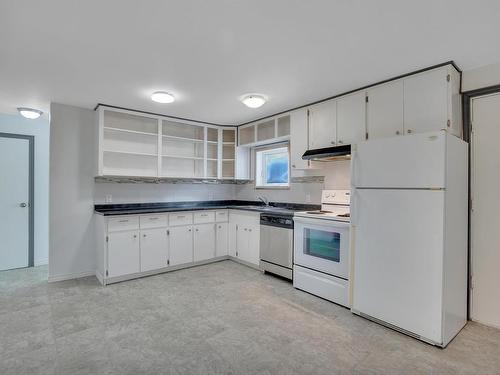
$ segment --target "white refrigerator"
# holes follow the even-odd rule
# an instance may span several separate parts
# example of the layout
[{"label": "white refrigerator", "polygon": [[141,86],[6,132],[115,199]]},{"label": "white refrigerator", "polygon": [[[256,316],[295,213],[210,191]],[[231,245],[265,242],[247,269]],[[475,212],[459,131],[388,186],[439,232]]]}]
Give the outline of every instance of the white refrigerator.
[{"label": "white refrigerator", "polygon": [[468,227],[468,148],[466,142],[442,131],[366,141],[357,145],[352,152],[352,173],[353,195],[351,199],[351,219],[353,235],[352,304],[353,312],[435,345],[445,347],[466,323],[467,309],[467,249]]}]

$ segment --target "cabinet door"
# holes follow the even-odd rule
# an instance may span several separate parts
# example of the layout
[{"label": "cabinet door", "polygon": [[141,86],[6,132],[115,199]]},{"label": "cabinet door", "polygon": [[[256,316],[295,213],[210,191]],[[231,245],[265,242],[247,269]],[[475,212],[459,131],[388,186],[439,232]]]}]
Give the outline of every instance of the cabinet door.
[{"label": "cabinet door", "polygon": [[228,231],[228,225],[230,225],[226,222],[224,223],[220,223],[216,224],[216,257],[229,255],[228,254],[228,238],[229,240]]},{"label": "cabinet door", "polygon": [[140,272],[140,256],[139,231],[124,231],[122,232],[113,232],[108,234],[108,277],[112,277],[130,274]]},{"label": "cabinet door", "polygon": [[290,116],[290,149],[291,169],[307,169],[309,166],[309,161],[302,159],[302,155],[308,150],[308,128],[307,109],[302,109],[297,111],[292,112]]},{"label": "cabinet door", "polygon": [[248,253],[248,262],[249,262],[255,265],[259,265],[260,259],[260,224],[249,226],[249,230]]},{"label": "cabinet door", "polygon": [[309,108],[309,149],[315,149],[329,147],[336,144],[336,137],[337,101],[328,101],[316,105]]},{"label": "cabinet door", "polygon": [[243,260],[247,260],[248,258],[248,247],[249,235],[248,228],[241,225],[237,225],[236,232],[236,257],[237,257]]},{"label": "cabinet door", "polygon": [[202,224],[194,226],[194,261],[200,261],[210,259],[215,257],[215,224],[211,223],[212,224]]},{"label": "cabinet door", "polygon": [[364,91],[338,99],[337,104],[337,144],[355,144],[366,139],[366,97]]},{"label": "cabinet door", "polygon": [[168,243],[167,228],[157,228],[153,229],[141,230],[140,237],[140,264],[141,272],[143,272],[161,268],[167,266],[168,256]]},{"label": "cabinet door", "polygon": [[241,231],[241,235],[238,239],[238,257],[242,260],[255,265],[259,265],[260,257],[260,236],[259,227],[254,225],[250,225],[243,228],[243,231],[239,230],[240,233]]},{"label": "cabinet door", "polygon": [[170,266],[175,265],[193,262],[193,234],[191,226],[181,226],[179,227],[173,227],[169,229],[170,233],[169,238],[169,252]]},{"label": "cabinet door", "polygon": [[427,72],[411,77],[404,79],[404,130],[406,134],[427,132],[436,130],[447,129],[448,112],[447,107],[448,103],[447,94],[448,96],[447,68]]},{"label": "cabinet door", "polygon": [[367,112],[367,125],[368,139],[382,138],[395,136],[403,134],[403,80],[389,83],[372,88],[367,93],[368,97]]},{"label": "cabinet door", "polygon": [[[229,240],[228,254],[233,257],[237,256],[236,255],[237,247],[237,225],[235,222],[231,221],[228,224],[229,232],[228,234]],[[231,220],[231,216],[230,219]]]}]

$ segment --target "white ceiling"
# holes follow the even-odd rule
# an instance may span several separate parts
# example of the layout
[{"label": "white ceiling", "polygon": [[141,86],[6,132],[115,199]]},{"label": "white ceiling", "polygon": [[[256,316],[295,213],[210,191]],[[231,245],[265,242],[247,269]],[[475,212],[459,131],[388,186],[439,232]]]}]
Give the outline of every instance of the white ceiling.
[{"label": "white ceiling", "polygon": [[[147,1],[127,0],[17,0],[0,2],[0,112],[14,113],[17,106],[32,106],[48,112],[51,101],[84,107],[93,108],[98,102],[222,124],[237,124],[304,104],[417,69],[453,59],[464,70],[500,61],[498,38],[500,34],[500,1],[496,0],[364,0],[186,0],[182,1],[152,0]],[[247,109],[237,99],[248,91],[269,95],[269,102],[259,109]],[[156,90],[168,90],[178,98],[174,104],[163,105],[150,102],[149,95]]]}]

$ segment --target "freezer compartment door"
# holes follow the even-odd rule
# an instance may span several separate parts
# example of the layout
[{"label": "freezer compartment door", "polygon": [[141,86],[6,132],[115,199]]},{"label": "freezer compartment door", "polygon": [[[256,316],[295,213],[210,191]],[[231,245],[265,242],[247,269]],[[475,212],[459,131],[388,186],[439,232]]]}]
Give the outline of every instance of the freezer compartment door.
[{"label": "freezer compartment door", "polygon": [[367,189],[355,191],[353,198],[356,202],[353,228],[355,232],[354,251],[354,264],[353,309],[370,316],[408,331],[439,344],[442,340],[442,307],[443,247],[444,191]]},{"label": "freezer compartment door", "polygon": [[413,135],[371,140],[358,144],[352,154],[353,182],[354,187],[383,188],[445,188],[445,152],[446,132],[433,132]]}]

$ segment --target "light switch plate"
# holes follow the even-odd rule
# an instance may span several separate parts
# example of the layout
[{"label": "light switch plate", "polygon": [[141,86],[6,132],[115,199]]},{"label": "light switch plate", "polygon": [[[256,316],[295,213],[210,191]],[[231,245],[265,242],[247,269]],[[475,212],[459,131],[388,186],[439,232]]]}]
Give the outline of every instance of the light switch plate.
[{"label": "light switch plate", "polygon": [[105,198],[105,202],[108,203],[112,203],[112,195],[108,194],[110,195],[106,195]]}]

